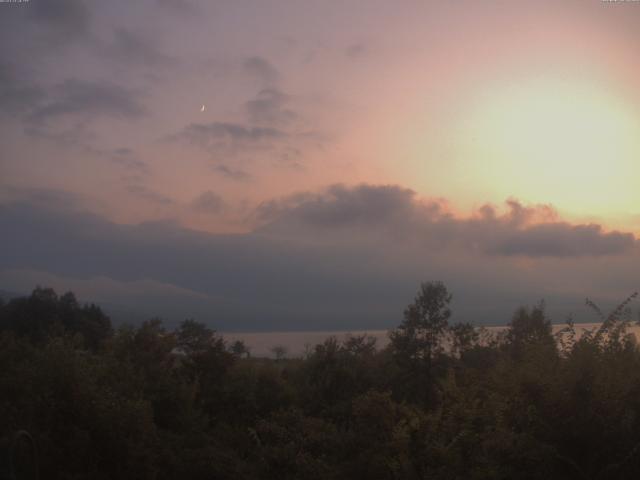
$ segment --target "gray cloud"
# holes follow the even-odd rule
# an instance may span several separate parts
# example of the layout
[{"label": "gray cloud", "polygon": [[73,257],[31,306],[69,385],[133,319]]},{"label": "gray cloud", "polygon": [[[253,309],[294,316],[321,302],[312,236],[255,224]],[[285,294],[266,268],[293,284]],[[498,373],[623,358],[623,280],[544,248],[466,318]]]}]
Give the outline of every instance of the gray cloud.
[{"label": "gray cloud", "polygon": [[195,4],[188,0],[156,0],[157,4],[162,7],[167,9],[172,12],[189,13],[194,13],[198,10]]},{"label": "gray cloud", "polygon": [[131,148],[121,148],[123,147],[104,152],[112,162],[121,166],[129,171],[144,175],[149,174],[149,164],[135,157],[135,153]]},{"label": "gray cloud", "polygon": [[[54,212],[23,204],[0,206],[0,221],[12,231],[3,239],[6,245],[0,252],[0,270],[19,269],[28,264],[34,269],[60,276],[89,279],[98,276],[124,282],[148,279],[224,299],[226,307],[196,312],[202,320],[215,320],[219,328],[236,329],[292,328],[302,317],[309,316],[305,329],[320,324],[328,309],[321,306],[334,291],[341,298],[350,282],[349,276],[333,281],[328,278],[336,275],[310,268],[314,262],[299,248],[256,235],[213,235],[187,230],[167,223],[145,223],[137,225],[116,225],[95,215]],[[346,309],[330,321],[336,326],[350,316]],[[341,260],[339,270],[358,260],[356,254]],[[47,242],[40,241],[42,234],[46,234]],[[190,311],[191,307],[185,305],[184,312]]]},{"label": "gray cloud", "polygon": [[277,89],[272,88],[268,88],[260,91],[256,97],[245,104],[249,119],[252,123],[264,125],[287,125],[298,118],[297,114],[286,106],[289,101],[289,96]]},{"label": "gray cloud", "polygon": [[16,114],[22,114],[31,110],[45,98],[45,93],[44,89],[32,83],[27,76],[19,74],[18,69],[10,63],[0,63],[0,113],[15,115]]},{"label": "gray cloud", "polygon": [[218,173],[235,180],[246,180],[251,176],[242,168],[231,168],[220,162],[227,162],[230,157],[237,156],[239,161],[248,162],[258,159],[271,161],[272,165],[300,170],[304,168],[303,153],[306,147],[319,148],[328,139],[319,132],[305,124],[304,119],[291,107],[293,97],[275,86],[279,76],[277,70],[264,58],[255,56],[246,59],[243,66],[246,71],[258,80],[262,87],[254,97],[246,101],[242,106],[247,121],[216,121],[209,123],[192,123],[173,135],[166,136],[164,140],[185,142],[198,147],[212,154],[212,158],[218,165],[214,168]]},{"label": "gray cloud", "polygon": [[222,212],[225,207],[225,203],[222,197],[212,191],[205,191],[196,197],[191,204],[192,208],[198,212],[210,214],[216,214]]},{"label": "gray cloud", "polygon": [[41,106],[32,111],[29,117],[33,123],[42,123],[57,117],[69,115],[78,115],[91,117],[104,115],[125,118],[135,118],[144,114],[144,110],[137,100],[137,95],[132,91],[116,84],[102,82],[98,83],[76,79],[69,79],[61,84],[56,86],[51,93],[51,98]]},{"label": "gray cloud", "polygon": [[605,255],[624,253],[633,248],[635,244],[634,236],[629,233],[614,232],[604,233],[600,225],[578,225],[574,226],[566,223],[551,223],[531,226],[516,232],[506,238],[490,250],[494,253],[505,255],[548,256],[554,256],[561,257],[566,256]]},{"label": "gray cloud", "polygon": [[491,206],[482,207],[475,219],[458,219],[452,216],[440,201],[419,201],[413,191],[392,185],[386,186],[361,185],[353,188],[335,184],[320,194],[302,193],[283,199],[262,203],[257,210],[257,219],[266,222],[261,231],[273,233],[309,232],[310,237],[315,237],[320,233],[331,235],[359,229],[391,233],[394,238],[402,237],[417,240],[433,248],[447,248],[452,247],[479,250],[488,254],[533,257],[573,257],[624,254],[636,248],[638,242],[631,233],[605,232],[597,225],[572,225],[558,220],[555,211],[547,205],[528,207],[512,199],[507,202],[508,211],[499,217]]},{"label": "gray cloud", "polygon": [[[108,77],[95,68],[90,79],[86,73],[92,69],[90,60],[82,61],[89,55],[103,60],[105,53],[101,48],[100,31],[108,26],[109,21],[93,17],[99,7],[94,3],[78,0],[54,1],[34,1],[4,8],[0,20],[0,109],[14,120],[22,121],[25,134],[50,140],[55,144],[65,147],[78,147],[86,152],[95,146],[97,132],[91,130],[91,120],[98,117],[123,118],[131,119],[142,116],[145,112],[138,98],[138,92],[122,84],[107,80],[94,80]],[[123,35],[126,41],[120,47],[136,57],[146,55],[150,62],[158,58],[149,46],[132,35]],[[67,80],[60,80],[60,72],[68,76]]]},{"label": "gray cloud", "polygon": [[49,210],[59,210],[68,212],[77,210],[80,204],[86,203],[84,198],[75,193],[55,189],[45,188],[19,188],[8,186],[2,186],[0,189],[0,202],[19,203],[23,203],[32,205],[37,208],[45,208]]},{"label": "gray cloud", "polygon": [[262,84],[266,86],[270,86],[277,82],[279,74],[276,68],[264,58],[257,56],[253,56],[245,60],[243,64],[245,71],[258,80]]},{"label": "gray cloud", "polygon": [[[625,234],[609,234],[592,227],[570,226],[561,222],[513,225],[513,212],[493,216],[484,214],[461,220],[448,215],[442,202],[421,202],[412,191],[398,187],[365,185],[356,187],[334,186],[321,193],[306,192],[262,205],[261,212],[269,222],[268,228],[237,235],[216,235],[184,229],[173,223],[149,222],[136,225],[117,225],[99,216],[28,201],[0,203],[0,223],[5,227],[0,255],[0,271],[27,269],[79,280],[100,277],[118,283],[147,281],[221,300],[196,307],[190,297],[176,298],[175,311],[181,310],[226,330],[389,328],[396,324],[420,280],[441,279],[453,289],[455,319],[494,324],[506,321],[517,305],[546,297],[552,314],[563,315],[582,304],[584,296],[617,300],[637,288],[637,271],[640,261],[633,239]],[[607,264],[616,275],[601,276],[601,255],[607,255]],[[504,245],[518,245],[517,255],[528,260],[524,268]],[[540,248],[540,228],[547,230],[543,236],[545,244]],[[568,241],[584,245],[567,250]],[[147,311],[154,309],[153,303],[141,305]],[[396,235],[403,228],[408,235]]]},{"label": "gray cloud", "polygon": [[243,170],[239,169],[230,168],[229,166],[221,164],[222,165],[216,165],[212,167],[213,170],[227,178],[238,181],[244,181],[249,180],[253,177],[249,173]]},{"label": "gray cloud", "polygon": [[102,117],[131,120],[136,119],[146,114],[146,109],[138,102],[138,93],[114,83],[85,81],[73,78],[46,89],[33,84],[18,85],[0,80],[0,106],[7,106],[7,112],[13,112],[22,123],[25,134],[48,140],[53,144],[66,148],[71,147],[80,149],[85,153],[108,157],[116,163],[141,170],[144,168],[141,162],[128,155],[96,147],[97,132],[92,129],[92,121]]},{"label": "gray cloud", "polygon": [[303,153],[308,145],[317,149],[324,140],[315,131],[305,131],[299,132],[280,124],[298,117],[292,111],[276,107],[270,97],[263,103],[251,105],[252,113],[250,122],[246,124],[229,122],[191,123],[177,133],[164,137],[165,141],[184,143],[195,146],[211,154],[217,165],[213,167],[217,172],[236,180],[247,180],[250,176],[244,169],[230,168],[224,163],[236,155],[242,161],[252,160],[255,153],[263,154],[259,157],[263,160],[270,159],[273,165],[300,170],[304,168]]},{"label": "gray cloud", "polygon": [[163,206],[171,205],[176,203],[173,199],[163,194],[150,189],[144,185],[136,184],[126,186],[126,190],[131,194],[146,201],[160,205],[165,205]]},{"label": "gray cloud", "polygon": [[343,226],[351,227],[383,223],[388,224],[394,217],[401,216],[403,221],[408,221],[408,216],[413,215],[415,207],[414,200],[415,195],[413,191],[395,186],[380,186],[362,185],[355,188],[349,188],[343,185],[332,185],[325,192],[318,194],[303,192],[281,199],[272,200],[259,205],[257,212],[259,218],[272,221],[265,227],[272,231],[281,228],[289,228],[291,223],[297,226],[326,227],[333,228]]},{"label": "gray cloud", "polygon": [[82,0],[56,0],[55,2],[51,1],[39,1],[29,2],[29,6],[28,11],[32,19],[48,26],[57,33],[62,36],[69,37],[76,37],[84,35],[88,32],[91,17],[89,9],[86,2]]},{"label": "gray cloud", "polygon": [[207,124],[193,123],[184,128],[181,132],[170,137],[170,140],[186,141],[208,151],[214,151],[222,149],[254,148],[268,146],[274,141],[278,141],[288,137],[287,133],[276,128],[264,127],[246,126],[241,124],[222,122],[213,122]]},{"label": "gray cloud", "polygon": [[162,52],[157,46],[139,33],[122,27],[116,27],[114,30],[114,40],[113,44],[102,48],[103,53],[107,56],[131,66],[145,66],[149,67],[166,66],[175,64],[177,60]]}]

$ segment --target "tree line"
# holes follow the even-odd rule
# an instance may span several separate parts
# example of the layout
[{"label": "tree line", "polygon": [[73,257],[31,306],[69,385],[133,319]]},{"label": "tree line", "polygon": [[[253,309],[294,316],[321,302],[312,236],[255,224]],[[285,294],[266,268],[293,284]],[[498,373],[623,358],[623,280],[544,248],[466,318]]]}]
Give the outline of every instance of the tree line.
[{"label": "tree line", "polygon": [[58,296],[52,289],[36,288],[29,296],[0,303],[0,453],[9,451],[18,431],[32,440],[38,451],[37,466],[22,466],[23,478],[5,455],[0,459],[0,476],[33,479],[38,469],[43,478],[64,479],[390,479],[632,479],[640,468],[640,350],[628,328],[631,323],[630,297],[607,316],[588,300],[601,325],[580,336],[571,321],[555,336],[543,304],[517,309],[503,333],[490,334],[466,323],[452,323],[451,294],[442,282],[423,282],[385,348],[377,348],[373,336],[332,337],[308,350],[302,358],[252,358],[241,341],[231,344],[209,327],[191,319],[170,330],[157,318],[135,326],[113,327],[107,315],[96,305],[80,304],[71,292]]}]

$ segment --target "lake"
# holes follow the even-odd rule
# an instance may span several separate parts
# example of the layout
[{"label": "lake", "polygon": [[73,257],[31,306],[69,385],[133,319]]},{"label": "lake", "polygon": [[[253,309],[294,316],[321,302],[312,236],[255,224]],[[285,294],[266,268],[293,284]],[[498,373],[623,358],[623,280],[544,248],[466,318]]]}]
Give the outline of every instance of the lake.
[{"label": "lake", "polygon": [[[339,340],[348,335],[361,335],[366,334],[377,338],[377,348],[382,348],[388,344],[388,330],[355,330],[351,331],[305,331],[271,332],[241,333],[236,332],[222,333],[227,341],[231,342],[241,339],[250,350],[253,356],[264,357],[273,357],[271,349],[275,346],[283,346],[287,352],[286,357],[295,357],[303,355],[306,349],[323,342],[331,336],[336,336]],[[598,323],[575,323],[577,335],[581,335],[584,331],[596,328],[601,324]],[[506,328],[506,326],[485,327],[490,333],[498,333]],[[640,327],[634,324],[628,331],[636,335],[636,338],[640,338]],[[554,334],[563,328],[567,324],[556,324],[552,326]]]}]

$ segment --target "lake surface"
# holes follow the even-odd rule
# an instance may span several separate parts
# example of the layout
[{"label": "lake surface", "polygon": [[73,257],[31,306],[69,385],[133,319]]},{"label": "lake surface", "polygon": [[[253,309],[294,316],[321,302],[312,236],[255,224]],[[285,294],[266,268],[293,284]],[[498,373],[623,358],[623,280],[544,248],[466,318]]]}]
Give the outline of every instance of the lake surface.
[{"label": "lake surface", "polygon": [[[271,349],[276,346],[283,346],[287,352],[287,357],[295,357],[302,356],[306,350],[324,341],[331,336],[336,336],[340,341],[348,335],[361,335],[366,334],[377,338],[377,348],[382,348],[389,343],[388,330],[354,330],[352,331],[342,331],[272,332],[250,333],[222,333],[227,341],[242,340],[249,348],[253,356],[266,357],[273,357]],[[576,323],[575,328],[578,336],[584,332],[598,327],[600,323]],[[484,327],[488,332],[496,334],[506,329],[506,326]],[[640,326],[633,325],[628,329],[629,333],[633,333],[637,339],[640,338]],[[566,326],[566,324],[553,325],[553,333],[557,332]]]}]

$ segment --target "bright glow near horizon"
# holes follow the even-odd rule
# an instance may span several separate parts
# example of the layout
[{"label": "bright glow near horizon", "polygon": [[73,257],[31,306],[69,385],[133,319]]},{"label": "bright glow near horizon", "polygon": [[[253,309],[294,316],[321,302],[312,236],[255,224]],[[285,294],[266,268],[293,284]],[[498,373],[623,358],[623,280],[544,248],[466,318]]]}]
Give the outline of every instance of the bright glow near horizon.
[{"label": "bright glow near horizon", "polygon": [[411,130],[404,143],[405,154],[409,158],[408,169],[420,174],[411,179],[418,184],[420,189],[453,199],[453,207],[464,215],[485,201],[501,204],[505,199],[515,196],[528,202],[553,205],[567,218],[598,222],[608,227],[640,232],[640,226],[633,223],[640,200],[640,189],[636,186],[640,173],[640,122],[632,104],[615,89],[609,89],[603,84],[567,80],[557,76],[478,88],[462,106],[449,107],[452,113],[438,122],[428,121]]},{"label": "bright glow near horizon", "polygon": [[568,84],[564,82],[547,81],[515,86],[486,96],[476,107],[463,129],[461,155],[476,159],[468,164],[473,170],[472,176],[503,197],[515,192],[530,200],[555,204],[574,214],[610,216],[619,213],[632,213],[637,207],[640,197],[636,182],[640,172],[640,123],[621,99],[601,88]]}]

